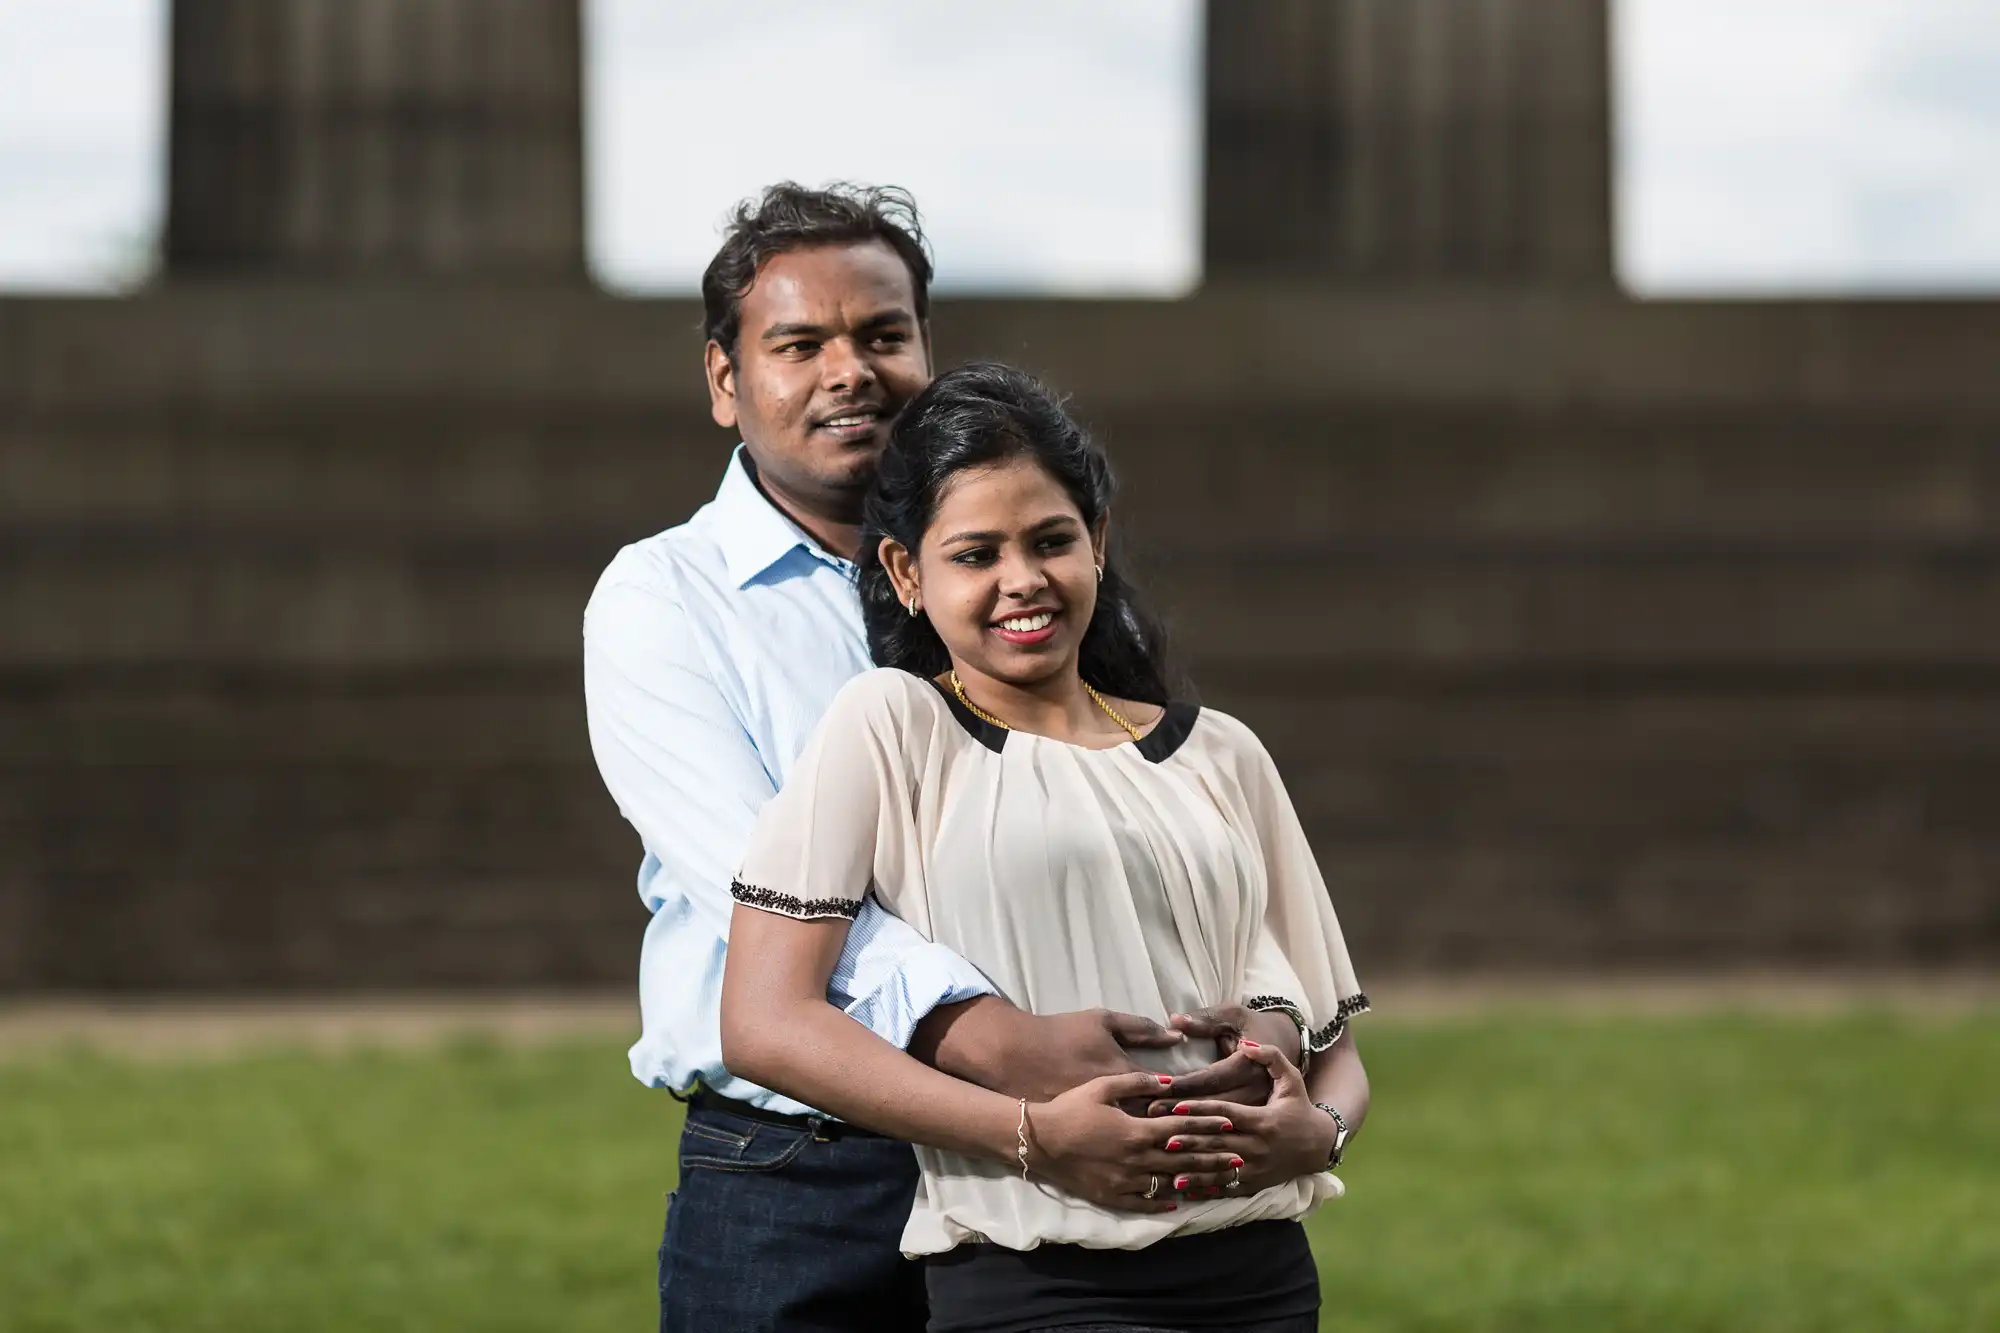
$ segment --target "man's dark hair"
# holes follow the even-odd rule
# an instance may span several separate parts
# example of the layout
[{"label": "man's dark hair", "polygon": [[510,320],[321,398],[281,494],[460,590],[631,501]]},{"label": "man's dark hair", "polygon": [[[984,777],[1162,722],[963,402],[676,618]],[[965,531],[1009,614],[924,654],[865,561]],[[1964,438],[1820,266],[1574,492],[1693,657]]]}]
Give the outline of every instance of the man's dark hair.
[{"label": "man's dark hair", "polygon": [[915,201],[907,191],[897,187],[836,183],[814,190],[789,181],[769,186],[757,198],[740,202],[730,215],[722,245],[706,269],[702,281],[706,335],[734,359],[740,330],[740,305],[764,264],[775,255],[801,249],[880,241],[900,255],[910,272],[919,322],[928,320],[928,286],[934,272]]}]

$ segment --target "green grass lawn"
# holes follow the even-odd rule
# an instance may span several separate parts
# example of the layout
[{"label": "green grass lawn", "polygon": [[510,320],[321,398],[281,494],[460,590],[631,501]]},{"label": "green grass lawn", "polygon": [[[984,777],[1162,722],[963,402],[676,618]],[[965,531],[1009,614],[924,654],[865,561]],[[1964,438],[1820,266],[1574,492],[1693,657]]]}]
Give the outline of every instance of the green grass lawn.
[{"label": "green grass lawn", "polygon": [[[1362,1027],[1377,1108],[1344,1173],[1351,1194],[1311,1223],[1324,1281],[1327,1328],[1346,1330],[1793,1330],[1814,1333],[2000,1329],[2000,1015],[1952,1019],[1508,1019]],[[617,1045],[591,1043],[523,1050],[463,1043],[424,1054],[266,1055],[220,1063],[131,1065],[82,1056],[0,1063],[0,1330],[635,1330],[654,1324],[653,1263],[678,1120],[676,1104],[631,1083]]]}]

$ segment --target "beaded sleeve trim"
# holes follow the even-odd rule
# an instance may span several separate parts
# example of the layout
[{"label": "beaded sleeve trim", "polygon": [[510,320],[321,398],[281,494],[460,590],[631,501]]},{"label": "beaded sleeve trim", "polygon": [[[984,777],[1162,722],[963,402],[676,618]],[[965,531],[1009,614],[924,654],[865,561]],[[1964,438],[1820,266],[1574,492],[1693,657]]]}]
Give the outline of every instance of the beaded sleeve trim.
[{"label": "beaded sleeve trim", "polygon": [[840,917],[851,920],[858,917],[862,901],[828,897],[808,900],[732,879],[731,895],[736,901],[763,910],[800,919],[818,919]]},{"label": "beaded sleeve trim", "polygon": [[1299,1041],[1298,1071],[1302,1074],[1306,1073],[1310,1065],[1312,1051],[1309,1044],[1310,1032],[1304,1012],[1295,1002],[1284,996],[1265,994],[1249,997],[1244,1006],[1252,1012],[1281,1012],[1295,1024]]},{"label": "beaded sleeve trim", "polygon": [[1334,1019],[1322,1027],[1305,1035],[1305,1048],[1313,1053],[1319,1053],[1333,1046],[1344,1032],[1350,1018],[1369,1012],[1372,1008],[1365,993],[1358,992],[1338,1002]]},{"label": "beaded sleeve trim", "polygon": [[1263,994],[1250,997],[1245,1002],[1245,1007],[1252,1012],[1277,1011],[1285,1013],[1294,1020],[1303,1035],[1308,1028],[1302,1008],[1296,1003],[1285,996]]}]

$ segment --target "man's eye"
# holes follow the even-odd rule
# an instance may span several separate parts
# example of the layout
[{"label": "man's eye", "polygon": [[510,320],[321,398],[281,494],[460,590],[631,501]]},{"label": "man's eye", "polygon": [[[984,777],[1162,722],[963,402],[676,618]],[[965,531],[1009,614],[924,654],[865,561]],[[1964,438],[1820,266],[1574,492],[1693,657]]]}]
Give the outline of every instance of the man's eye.
[{"label": "man's eye", "polygon": [[812,342],[800,341],[781,345],[775,351],[780,355],[799,355],[808,354],[817,349],[818,344]]},{"label": "man's eye", "polygon": [[878,335],[875,339],[875,344],[879,347],[887,347],[891,348],[903,346],[907,341],[907,337],[900,333],[887,333]]}]

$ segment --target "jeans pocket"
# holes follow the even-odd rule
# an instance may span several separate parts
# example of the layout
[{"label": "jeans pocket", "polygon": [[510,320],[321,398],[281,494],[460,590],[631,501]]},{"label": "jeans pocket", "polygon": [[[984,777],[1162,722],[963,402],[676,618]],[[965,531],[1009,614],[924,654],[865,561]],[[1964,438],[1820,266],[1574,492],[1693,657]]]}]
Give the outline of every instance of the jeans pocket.
[{"label": "jeans pocket", "polygon": [[717,1124],[690,1119],[684,1126],[683,1139],[683,1149],[684,1155],[690,1145],[687,1140],[694,1140],[697,1147],[704,1151],[729,1153],[742,1151],[750,1144],[754,1131],[748,1127],[742,1132],[736,1132]]},{"label": "jeans pocket", "polygon": [[682,1170],[701,1169],[741,1172],[767,1172],[779,1170],[799,1156],[812,1137],[809,1131],[757,1124],[740,1137],[706,1124],[700,1125],[689,1122],[681,1146]]}]

